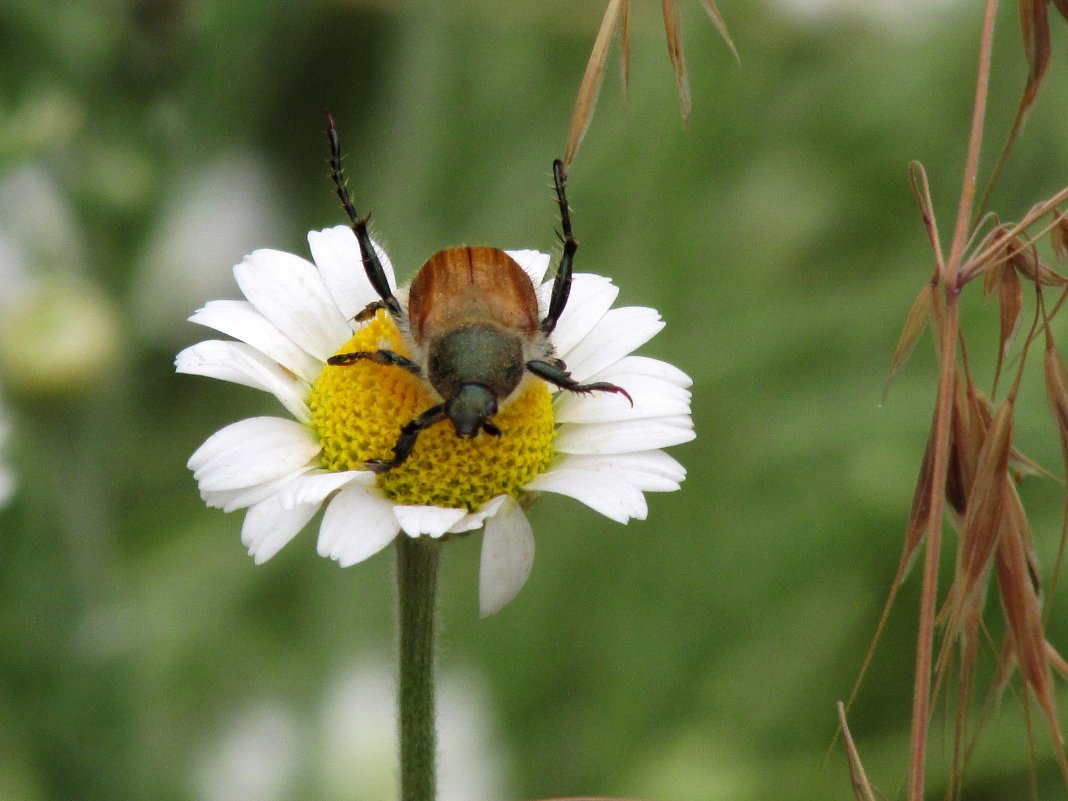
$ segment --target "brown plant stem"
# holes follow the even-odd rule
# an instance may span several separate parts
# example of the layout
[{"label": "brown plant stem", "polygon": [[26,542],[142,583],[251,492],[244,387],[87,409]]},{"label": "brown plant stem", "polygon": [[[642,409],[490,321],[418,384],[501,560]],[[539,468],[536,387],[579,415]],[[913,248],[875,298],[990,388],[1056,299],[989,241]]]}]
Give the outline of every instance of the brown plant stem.
[{"label": "brown plant stem", "polygon": [[956,344],[958,336],[959,271],[969,233],[969,227],[976,187],[989,81],[994,22],[998,0],[987,0],[982,32],[976,88],[968,147],[955,229],[943,275],[946,309],[945,323],[941,331],[940,375],[934,421],[934,452],[929,516],[918,629],[914,682],[908,790],[908,801],[922,801],[925,781],[926,745],[931,699],[931,675],[944,504],[949,455],[952,403],[956,370]]}]

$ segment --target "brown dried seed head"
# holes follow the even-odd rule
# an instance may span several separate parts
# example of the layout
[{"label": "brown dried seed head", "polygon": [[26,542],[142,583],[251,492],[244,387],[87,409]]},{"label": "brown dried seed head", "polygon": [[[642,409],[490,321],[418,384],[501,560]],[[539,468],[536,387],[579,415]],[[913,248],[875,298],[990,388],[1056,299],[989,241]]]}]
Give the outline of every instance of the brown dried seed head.
[{"label": "brown dried seed head", "polygon": [[673,66],[680,102],[680,110],[683,121],[687,124],[690,117],[692,104],[686,71],[678,0],[662,0],[662,8],[669,55]]},{"label": "brown dried seed head", "polygon": [[959,624],[972,606],[980,600],[982,587],[989,572],[1002,523],[1006,490],[1013,491],[1007,470],[1012,437],[1014,406],[1011,400],[1006,399],[998,410],[978,456],[975,475],[966,510],[958,548],[957,573],[954,583],[958,590],[952,602],[951,621],[947,636],[955,636],[955,626]]},{"label": "brown dried seed head", "polygon": [[[577,96],[572,116],[564,162],[565,166],[570,166],[592,119],[604,74],[605,64],[612,38],[628,0],[610,0],[597,35]],[[624,63],[629,64],[629,53],[624,52]],[[629,45],[629,37],[624,37],[624,48]]]},{"label": "brown dried seed head", "polygon": [[1060,729],[1055,692],[1052,682],[1049,657],[1041,613],[1041,600],[1035,589],[1029,529],[1017,499],[1017,509],[1010,511],[1006,518],[1007,524],[998,544],[996,560],[999,593],[1011,643],[1007,643],[1013,650],[1024,680],[1035,696],[1044,715],[1058,761],[1068,780],[1068,771]]},{"label": "brown dried seed head", "polygon": [[1060,439],[1064,463],[1068,469],[1068,370],[1060,355],[1052,346],[1051,340],[1044,354],[1045,379],[1047,395],[1050,411]]},{"label": "brown dried seed head", "polygon": [[1025,109],[1031,105],[1049,63],[1051,54],[1051,39],[1047,11],[1047,0],[1020,0],[1021,31],[1024,42],[1025,55],[1029,66],[1029,76],[1021,108]]},{"label": "brown dried seed head", "polygon": [[996,374],[1000,375],[1004,358],[1018,329],[1022,316],[1022,286],[1015,269],[1006,269],[1000,282],[999,293],[1000,339],[1000,348],[997,361]]},{"label": "brown dried seed head", "polygon": [[930,317],[932,309],[932,296],[936,288],[930,283],[926,283],[915,299],[908,313],[893,355],[887,377],[884,382],[883,393],[884,403],[891,383],[901,368],[906,363],[914,349]]},{"label": "brown dried seed head", "polygon": [[[1057,258],[1063,261],[1068,260],[1068,216],[1055,212],[1054,219],[1054,224],[1050,232],[1050,236],[1053,250]],[[1068,0],[1064,1],[1068,4]]]},{"label": "brown dried seed head", "polygon": [[[712,21],[717,31],[729,48],[734,56],[735,60],[740,63],[740,57],[722,16],[713,0],[702,0],[702,4]],[[1067,3],[1068,0],[1062,0]]]},{"label": "brown dried seed head", "polygon": [[1006,254],[1009,264],[1023,277],[1034,283],[1049,286],[1064,286],[1068,281],[1050,268],[1038,257],[1037,251],[1033,244],[1014,237],[1006,243]]},{"label": "brown dried seed head", "polygon": [[998,291],[1003,277],[1008,268],[1005,262],[1001,262],[992,265],[983,272],[983,287],[984,295],[988,297]]}]

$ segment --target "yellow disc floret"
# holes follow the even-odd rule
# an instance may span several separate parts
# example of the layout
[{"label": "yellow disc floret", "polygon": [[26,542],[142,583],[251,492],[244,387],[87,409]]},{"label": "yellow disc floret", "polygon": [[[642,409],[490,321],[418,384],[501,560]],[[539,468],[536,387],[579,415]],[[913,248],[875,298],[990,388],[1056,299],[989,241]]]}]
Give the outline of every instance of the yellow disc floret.
[{"label": "yellow disc floret", "polygon": [[[483,432],[471,439],[459,439],[450,420],[444,420],[422,431],[410,456],[402,464],[377,477],[377,484],[392,501],[405,505],[426,505],[473,509],[502,493],[518,497],[523,486],[547,468],[553,452],[554,428],[550,390],[542,380],[526,380],[511,401],[491,419],[501,432],[499,438]],[[360,360],[349,365],[325,367],[312,388],[309,406],[322,447],[322,465],[330,471],[363,470],[368,459],[390,459],[401,428],[421,413],[441,402],[420,379],[401,367]],[[374,319],[336,352],[343,353],[388,349],[406,357],[411,356],[392,318],[380,311]]]}]

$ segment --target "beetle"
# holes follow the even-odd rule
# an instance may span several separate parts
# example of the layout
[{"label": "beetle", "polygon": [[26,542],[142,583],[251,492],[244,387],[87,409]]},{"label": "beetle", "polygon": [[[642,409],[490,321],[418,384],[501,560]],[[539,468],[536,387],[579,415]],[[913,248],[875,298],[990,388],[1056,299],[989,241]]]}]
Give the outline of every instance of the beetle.
[{"label": "beetle", "polygon": [[336,354],[328,359],[330,366],[350,365],[362,360],[401,368],[424,379],[442,400],[402,427],[390,459],[367,460],[367,468],[381,474],[401,465],[411,454],[420,432],[448,418],[460,438],[473,438],[481,432],[494,437],[502,435],[491,419],[517,389],[526,371],[562,389],[578,393],[607,392],[624,395],[633,407],[633,401],[625,389],[607,382],[580,383],[571,377],[564,362],[556,357],[549,338],[567,304],[572,280],[572,264],[578,244],[573,236],[566,193],[566,174],[559,158],[553,162],[553,177],[561,218],[563,249],[545,316],[539,320],[535,286],[525,271],[503,250],[492,247],[455,247],[436,252],[420,269],[408,288],[406,308],[393,292],[367,231],[368,216],[359,216],[350,198],[342,168],[339,136],[332,116],[327,112],[331,178],[358,243],[366,275],[380,299],[369,304],[355,319],[367,320],[382,308],[393,318],[409,347],[412,359],[386,349]]}]

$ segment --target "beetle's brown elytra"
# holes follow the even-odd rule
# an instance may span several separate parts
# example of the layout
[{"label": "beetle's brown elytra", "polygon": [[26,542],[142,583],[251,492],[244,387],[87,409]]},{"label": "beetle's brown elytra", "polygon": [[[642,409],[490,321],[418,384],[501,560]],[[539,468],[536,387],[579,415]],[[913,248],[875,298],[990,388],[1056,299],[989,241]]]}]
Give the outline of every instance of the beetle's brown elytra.
[{"label": "beetle's brown elytra", "polygon": [[537,332],[539,321],[536,295],[530,278],[515,261],[502,250],[488,247],[463,247],[444,250],[433,255],[418,272],[409,289],[408,315],[412,335],[418,342],[432,339],[455,327],[456,321],[492,323],[533,337]]},{"label": "beetle's brown elytra", "polygon": [[553,161],[554,184],[561,217],[563,252],[556,272],[546,315],[540,319],[535,284],[517,262],[501,249],[490,247],[456,247],[437,252],[422,266],[408,288],[406,308],[394,294],[367,231],[367,217],[358,215],[349,196],[342,170],[340,144],[333,118],[327,113],[331,174],[340,201],[351,221],[367,277],[381,300],[371,304],[355,318],[365,320],[382,307],[391,315],[408,342],[411,358],[384,349],[338,354],[328,359],[328,364],[340,367],[363,359],[403,368],[422,378],[442,400],[402,427],[389,460],[369,460],[366,467],[381,474],[402,464],[412,452],[420,432],[448,417],[459,437],[470,438],[482,433],[497,437],[502,434],[492,421],[502,403],[510,398],[528,372],[557,387],[572,392],[614,392],[632,400],[624,388],[605,382],[581,383],[571,377],[564,362],[556,357],[549,337],[566,306],[570,291],[573,259],[578,245],[572,234],[562,161]]}]

